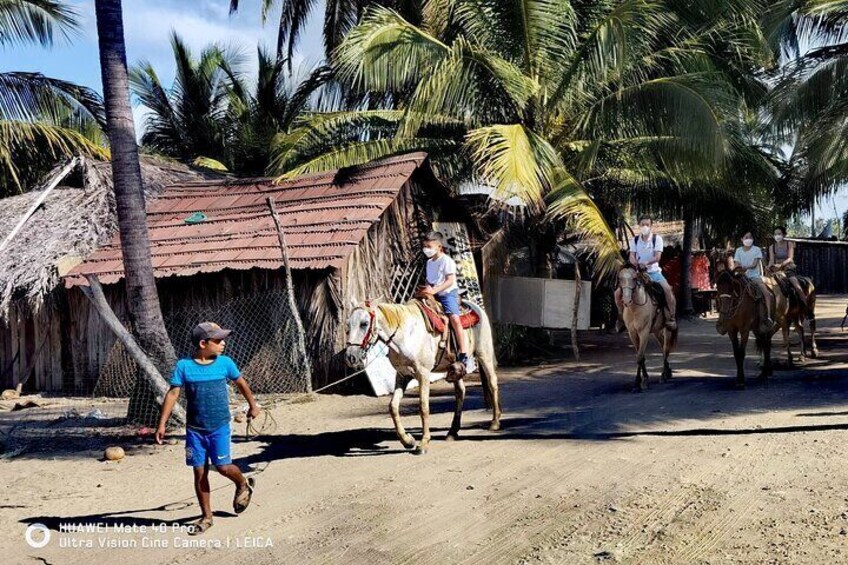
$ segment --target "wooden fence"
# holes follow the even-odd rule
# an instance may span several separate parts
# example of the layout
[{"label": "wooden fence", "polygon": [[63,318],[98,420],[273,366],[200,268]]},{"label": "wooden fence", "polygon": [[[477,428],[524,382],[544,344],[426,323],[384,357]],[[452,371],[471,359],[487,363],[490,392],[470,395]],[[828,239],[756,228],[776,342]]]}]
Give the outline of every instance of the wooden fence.
[{"label": "wooden fence", "polygon": [[811,277],[819,294],[848,294],[848,242],[836,241],[794,240],[796,244],[795,260],[798,267],[798,274]]}]

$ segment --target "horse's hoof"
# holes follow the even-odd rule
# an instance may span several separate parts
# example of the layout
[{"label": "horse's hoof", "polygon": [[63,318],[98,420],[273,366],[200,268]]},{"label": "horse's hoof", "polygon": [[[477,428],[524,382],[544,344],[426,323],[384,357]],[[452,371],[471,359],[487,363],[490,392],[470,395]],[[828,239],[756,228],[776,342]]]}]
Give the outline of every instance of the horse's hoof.
[{"label": "horse's hoof", "polygon": [[815,349],[811,352],[810,356],[811,358],[816,359],[818,358],[819,354],[818,350],[816,349]]},{"label": "horse's hoof", "polygon": [[426,455],[428,449],[426,446],[418,445],[412,452],[413,454],[417,456]]},{"label": "horse's hoof", "polygon": [[737,390],[745,390],[746,386],[745,383],[743,383],[737,382],[736,384],[735,382],[734,388]]},{"label": "horse's hoof", "polygon": [[492,422],[489,427],[489,431],[500,431],[501,427],[501,426],[500,422]]},{"label": "horse's hoof", "polygon": [[458,432],[449,432],[445,438],[445,441],[452,442],[456,441],[459,439]]},{"label": "horse's hoof", "polygon": [[410,441],[400,441],[407,450],[412,450],[417,448],[418,446],[418,442],[412,438],[411,437]]},{"label": "horse's hoof", "polygon": [[643,393],[646,389],[643,387],[638,386],[634,386],[632,389],[632,392],[635,393]]}]

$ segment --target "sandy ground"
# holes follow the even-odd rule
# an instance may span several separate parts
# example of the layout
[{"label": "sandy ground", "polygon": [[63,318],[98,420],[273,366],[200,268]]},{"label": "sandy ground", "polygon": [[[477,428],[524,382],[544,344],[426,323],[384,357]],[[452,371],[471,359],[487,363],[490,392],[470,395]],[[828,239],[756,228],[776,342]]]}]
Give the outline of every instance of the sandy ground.
[{"label": "sandy ground", "polygon": [[[237,463],[254,472],[258,483],[254,504],[238,518],[231,513],[232,487],[220,476],[213,477],[216,524],[203,538],[190,538],[171,525],[197,515],[189,471],[182,465],[182,445],[127,447],[130,454],[121,463],[100,462],[98,450],[33,452],[0,463],[0,554],[4,563],[365,563],[369,565],[411,563],[836,563],[848,561],[848,441],[848,335],[838,329],[848,299],[833,296],[819,301],[821,358],[798,370],[777,372],[767,385],[750,380],[747,391],[734,391],[729,340],[716,335],[712,319],[684,322],[674,381],[659,385],[656,348],[649,364],[654,380],[647,394],[630,393],[635,367],[625,336],[583,335],[583,361],[501,371],[504,431],[489,433],[479,385],[470,388],[462,442],[441,442],[450,420],[453,390],[443,383],[435,387],[434,422],[437,439],[425,457],[406,454],[394,437],[384,398],[323,396],[314,402],[278,405],[271,411],[278,425],[256,441],[236,441]],[[45,523],[52,534],[45,548],[32,548],[23,541],[28,524]],[[101,533],[63,533],[61,524],[101,525]],[[404,400],[405,423],[417,427],[415,395]],[[753,378],[756,358],[746,363]],[[174,547],[205,542],[207,547]],[[124,532],[119,526],[147,531]]]}]

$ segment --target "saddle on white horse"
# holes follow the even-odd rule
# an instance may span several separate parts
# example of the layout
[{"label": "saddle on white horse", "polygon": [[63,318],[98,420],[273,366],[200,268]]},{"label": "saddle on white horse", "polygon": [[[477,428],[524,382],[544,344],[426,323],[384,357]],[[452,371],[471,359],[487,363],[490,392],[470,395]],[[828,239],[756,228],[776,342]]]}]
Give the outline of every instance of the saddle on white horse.
[{"label": "saddle on white horse", "polygon": [[[447,371],[449,375],[453,372],[458,372],[455,366],[458,348],[458,339],[441,304],[434,297],[428,298],[416,298],[412,301],[420,309],[429,333],[440,336],[439,349],[436,366],[432,370],[436,372]],[[461,307],[460,318],[463,329],[469,329],[480,323],[480,317],[477,312],[463,304]]]}]

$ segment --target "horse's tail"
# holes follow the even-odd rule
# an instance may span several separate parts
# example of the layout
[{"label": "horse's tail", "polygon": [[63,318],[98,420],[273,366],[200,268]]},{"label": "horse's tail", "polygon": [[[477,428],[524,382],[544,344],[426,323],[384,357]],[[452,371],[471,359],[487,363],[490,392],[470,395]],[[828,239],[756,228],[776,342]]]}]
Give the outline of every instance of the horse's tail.
[{"label": "horse's tail", "polygon": [[[490,321],[487,314],[484,309],[475,303],[464,299],[463,303],[475,312],[479,316],[477,344],[475,342],[475,353],[478,358],[483,358],[490,361],[493,366],[497,367],[497,359],[495,353],[493,336]],[[491,398],[489,378],[488,372],[482,368],[479,372],[484,396],[484,400],[486,407],[491,406],[493,399]]]}]

